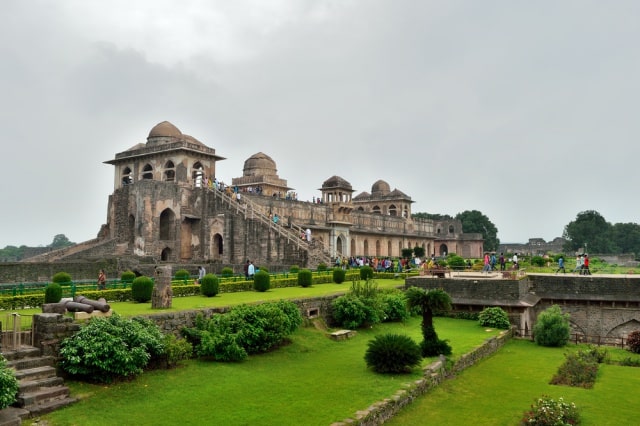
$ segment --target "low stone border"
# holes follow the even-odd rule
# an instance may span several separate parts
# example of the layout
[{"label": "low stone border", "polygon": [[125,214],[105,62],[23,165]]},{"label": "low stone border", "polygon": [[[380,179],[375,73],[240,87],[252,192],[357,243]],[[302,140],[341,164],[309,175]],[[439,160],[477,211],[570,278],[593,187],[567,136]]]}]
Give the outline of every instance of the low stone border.
[{"label": "low stone border", "polygon": [[455,363],[448,373],[446,369],[446,360],[444,356],[423,369],[423,378],[407,384],[405,389],[398,390],[392,397],[377,402],[366,409],[357,411],[353,418],[349,418],[339,422],[335,422],[331,426],[357,425],[362,426],[376,426],[381,425],[396,414],[405,406],[411,403],[417,398],[439,385],[442,381],[462,371],[494,353],[506,343],[512,336],[512,331],[510,330],[502,333],[498,336],[487,339],[483,344],[469,353],[463,355]]}]

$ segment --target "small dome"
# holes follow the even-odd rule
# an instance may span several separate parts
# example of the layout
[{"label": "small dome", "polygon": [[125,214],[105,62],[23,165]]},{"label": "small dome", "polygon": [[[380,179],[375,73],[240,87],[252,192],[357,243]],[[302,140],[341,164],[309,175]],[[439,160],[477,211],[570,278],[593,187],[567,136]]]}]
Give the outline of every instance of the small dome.
[{"label": "small dome", "polygon": [[344,179],[338,176],[334,175],[328,179],[322,184],[322,188],[320,189],[325,189],[338,188],[352,190],[352,187],[350,183]]},{"label": "small dome", "polygon": [[253,155],[246,160],[244,164],[243,172],[243,176],[256,176],[277,175],[276,163],[272,158],[265,154],[260,152]]},{"label": "small dome", "polygon": [[171,137],[178,138],[182,137],[181,131],[174,125],[167,121],[163,121],[152,128],[149,134],[147,139],[155,138],[160,137]]},{"label": "small dome", "polygon": [[371,192],[373,196],[380,195],[385,195],[389,193],[390,191],[390,187],[388,183],[382,180],[377,180],[372,186]]}]

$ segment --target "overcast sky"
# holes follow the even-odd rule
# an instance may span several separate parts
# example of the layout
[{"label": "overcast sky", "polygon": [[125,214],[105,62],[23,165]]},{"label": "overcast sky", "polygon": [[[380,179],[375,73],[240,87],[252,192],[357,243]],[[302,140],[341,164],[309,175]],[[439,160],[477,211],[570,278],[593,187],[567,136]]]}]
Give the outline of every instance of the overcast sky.
[{"label": "overcast sky", "polygon": [[640,82],[640,1],[469,1],[391,0],[188,1],[6,0],[0,1],[0,95],[0,128],[2,143],[0,245],[49,245],[59,233],[78,243],[95,237],[107,216],[108,196],[113,192],[113,167],[102,162],[146,139],[150,129],[165,119],[228,159],[217,163],[217,177],[226,182],[241,175],[245,159],[260,151],[274,158],[280,174],[304,201],[318,195],[323,181],[336,174],[351,182],[357,196],[380,178],[413,198],[413,211],[454,215],[465,210],[479,210],[496,225],[501,242],[526,242],[532,236],[552,240],[582,211],[595,210],[611,223],[639,223],[640,201],[637,188]]}]

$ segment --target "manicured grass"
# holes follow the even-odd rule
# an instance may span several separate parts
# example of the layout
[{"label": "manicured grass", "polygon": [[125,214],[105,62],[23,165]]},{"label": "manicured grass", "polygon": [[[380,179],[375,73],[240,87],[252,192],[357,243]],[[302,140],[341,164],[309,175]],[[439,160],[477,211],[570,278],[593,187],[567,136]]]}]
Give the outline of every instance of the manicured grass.
[{"label": "manicured grass", "polygon": [[[313,327],[300,328],[292,337],[291,343],[267,354],[252,356],[242,363],[221,363],[190,359],[177,369],[146,372],[132,381],[113,385],[94,385],[67,380],[74,396],[82,398],[79,403],[41,418],[53,425],[111,425],[115,424],[172,425],[218,424],[223,425],[326,425],[354,416],[356,411],[367,408],[374,402],[390,397],[398,390],[420,377],[421,372],[419,368],[411,374],[394,376],[377,374],[368,369],[363,359],[367,344],[376,334],[388,332],[401,333],[420,341],[420,318],[414,317],[405,324],[397,323],[380,324],[372,329],[359,330],[355,338],[337,342],[327,338],[326,333]],[[496,330],[487,331],[474,321],[435,318],[435,326],[441,338],[449,339],[456,357],[479,345],[488,337],[498,334]],[[424,366],[432,360],[424,359]]]},{"label": "manicured grass", "polygon": [[[577,345],[564,348],[544,348],[525,340],[513,340],[493,356],[482,361],[472,368],[466,370],[453,380],[447,381],[406,408],[387,424],[394,425],[421,424],[425,419],[429,419],[429,424],[448,425],[468,425],[472,418],[474,426],[491,425],[516,425],[535,399],[545,394],[555,398],[564,397],[566,402],[574,402],[579,407],[583,420],[583,425],[612,425],[635,424],[637,415],[637,390],[640,385],[640,368],[600,364],[597,382],[592,390],[547,384],[563,362],[566,351],[577,350]],[[609,349],[614,360],[633,355],[628,351]]]}]

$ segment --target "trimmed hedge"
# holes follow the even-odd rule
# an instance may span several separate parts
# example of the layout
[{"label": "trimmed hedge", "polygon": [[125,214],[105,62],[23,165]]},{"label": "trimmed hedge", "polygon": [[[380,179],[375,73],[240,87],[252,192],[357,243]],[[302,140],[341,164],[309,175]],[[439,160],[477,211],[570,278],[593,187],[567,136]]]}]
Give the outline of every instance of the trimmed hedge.
[{"label": "trimmed hedge", "polygon": [[145,303],[151,300],[153,289],[154,284],[152,279],[146,276],[142,276],[135,278],[131,285],[132,293],[132,297],[134,301],[141,303]]},{"label": "trimmed hedge", "polygon": [[201,294],[207,297],[211,297],[216,296],[219,292],[219,280],[217,276],[213,274],[206,274],[202,279],[200,285]]},{"label": "trimmed hedge", "polygon": [[260,270],[254,276],[253,286],[256,291],[260,292],[264,292],[270,289],[270,276],[267,272]]},{"label": "trimmed hedge", "polygon": [[310,287],[313,283],[313,275],[311,270],[307,269],[303,269],[298,272],[298,274],[297,278],[298,284],[302,287]]},{"label": "trimmed hedge", "polygon": [[61,301],[62,295],[62,288],[60,284],[55,282],[48,284],[45,288],[45,295],[44,299],[45,303],[57,303]]}]

